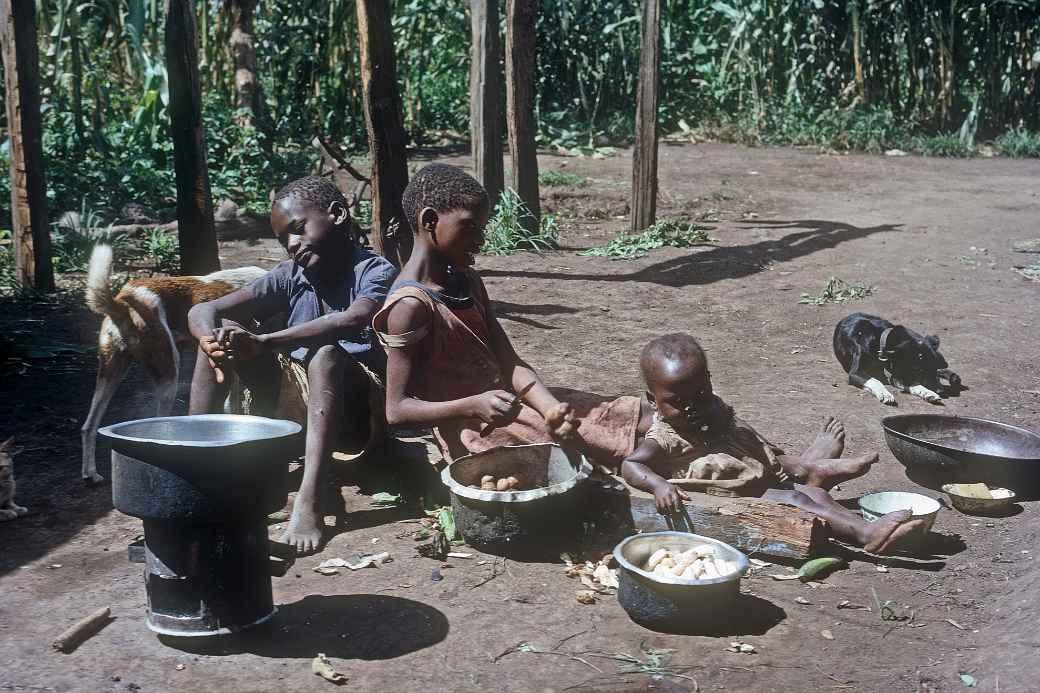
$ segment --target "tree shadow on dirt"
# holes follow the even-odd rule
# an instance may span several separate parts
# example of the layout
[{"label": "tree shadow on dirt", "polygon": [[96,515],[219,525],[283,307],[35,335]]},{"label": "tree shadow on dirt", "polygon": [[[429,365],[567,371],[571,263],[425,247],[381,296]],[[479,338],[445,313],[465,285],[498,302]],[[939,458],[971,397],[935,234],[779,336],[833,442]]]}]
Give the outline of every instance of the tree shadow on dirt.
[{"label": "tree shadow on dirt", "polygon": [[[92,525],[112,510],[110,485],[88,486],[81,480],[80,426],[92,396],[96,369],[97,317],[86,310],[80,297],[61,291],[52,295],[30,295],[0,298],[0,333],[11,338],[15,350],[0,355],[0,380],[4,394],[0,399],[0,441],[12,435],[20,452],[14,457],[14,471],[17,487],[14,500],[30,512],[14,521],[0,523],[0,576],[40,558],[76,535],[83,527]],[[141,386],[143,378],[139,368],[133,370],[105,418],[104,425],[130,418],[127,393]],[[99,443],[98,455],[100,472],[107,476],[107,447]]]},{"label": "tree shadow on dirt", "polygon": [[530,315],[538,315],[542,316],[562,314],[572,314],[580,312],[579,308],[550,304],[533,304],[527,305],[495,300],[492,305],[496,316],[501,319],[509,320],[540,329],[547,329],[554,330],[560,328],[523,316]]},{"label": "tree shadow on dirt", "polygon": [[579,280],[623,282],[628,281],[653,283],[673,287],[710,284],[718,281],[749,276],[767,269],[771,263],[787,261],[838,246],[842,243],[879,233],[897,231],[903,224],[884,224],[868,227],[859,227],[841,222],[813,219],[800,220],[756,220],[744,224],[771,229],[807,229],[776,238],[741,246],[716,246],[706,250],[696,250],[681,257],[652,264],[636,271],[605,274],[572,274],[555,272],[504,270],[485,270],[480,273],[485,276],[505,276],[544,279]]},{"label": "tree shadow on dirt", "polygon": [[210,638],[183,638],[160,636],[160,641],[167,646],[189,653],[219,655],[250,653],[267,658],[313,658],[318,651],[337,659],[385,660],[396,658],[434,645],[444,640],[449,631],[449,621],[442,612],[429,605],[408,599],[385,595],[355,594],[351,595],[309,595],[295,602],[278,606],[278,612],[265,624],[234,635]]}]

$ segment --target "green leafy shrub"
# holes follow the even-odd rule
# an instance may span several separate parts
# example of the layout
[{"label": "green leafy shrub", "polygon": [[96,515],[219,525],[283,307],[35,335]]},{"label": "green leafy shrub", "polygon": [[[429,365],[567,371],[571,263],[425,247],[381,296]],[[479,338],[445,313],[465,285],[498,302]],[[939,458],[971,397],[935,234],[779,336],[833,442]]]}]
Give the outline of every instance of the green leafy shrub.
[{"label": "green leafy shrub", "polygon": [[156,270],[168,274],[176,274],[180,270],[179,241],[176,233],[171,233],[158,229],[151,229],[149,235],[145,238],[143,251],[151,259]]},{"label": "green leafy shrub", "polygon": [[974,156],[976,152],[974,146],[964,141],[959,135],[952,133],[926,136],[922,135],[914,137],[911,141],[910,148],[914,151],[929,156],[956,158],[966,158]]},{"label": "green leafy shrub", "polygon": [[849,283],[841,279],[831,276],[821,293],[814,295],[802,293],[799,303],[811,305],[840,304],[855,300],[866,298],[874,293],[875,287],[864,285],[860,283]]},{"label": "green leafy shrub", "polygon": [[608,257],[615,259],[637,259],[646,255],[652,250],[667,246],[681,248],[709,244],[718,241],[707,233],[708,228],[691,223],[661,220],[657,222],[639,234],[622,234],[604,246],[587,249],[580,254],[589,256]]},{"label": "green leafy shrub", "polygon": [[994,140],[993,144],[1001,155],[1014,158],[1040,158],[1040,133],[1030,132],[1024,129],[1015,129],[1002,134]]},{"label": "green leafy shrub", "polygon": [[536,229],[533,222],[534,217],[526,205],[514,190],[505,188],[486,227],[484,243],[480,252],[496,255],[508,255],[520,250],[546,250],[558,247],[559,229],[554,215],[542,214]]},{"label": "green leafy shrub", "polygon": [[538,181],[541,186],[548,187],[560,187],[564,186],[579,187],[584,187],[588,180],[583,176],[577,174],[559,171],[544,171],[539,173]]}]

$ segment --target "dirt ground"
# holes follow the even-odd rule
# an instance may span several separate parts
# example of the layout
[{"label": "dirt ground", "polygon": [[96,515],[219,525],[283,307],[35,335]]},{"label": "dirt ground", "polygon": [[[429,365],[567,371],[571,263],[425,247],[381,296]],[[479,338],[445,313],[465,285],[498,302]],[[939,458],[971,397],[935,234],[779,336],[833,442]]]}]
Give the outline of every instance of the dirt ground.
[{"label": "dirt ground", "polygon": [[[20,501],[32,514],[0,527],[0,691],[319,690],[332,687],[310,673],[310,658],[325,652],[357,690],[547,691],[742,690],[955,691],[966,687],[959,674],[973,675],[980,691],[1036,691],[1040,642],[1034,622],[1040,591],[1037,504],[1026,502],[1015,516],[980,520],[944,508],[936,522],[941,555],[922,560],[857,561],[816,587],[769,579],[770,568],[744,581],[744,589],[772,605],[762,619],[739,619],[720,637],[660,635],[633,624],[612,596],[581,606],[561,564],[452,558],[450,569],[415,555],[408,510],[371,510],[368,496],[379,484],[359,485],[342,469],[347,525],[318,556],[303,559],[273,586],[280,612],[271,628],[216,655],[168,648],[146,629],[142,566],[127,563],[125,546],[140,532],[140,522],[112,510],[110,486],[81,487],[78,432],[93,388],[93,355],[87,350],[3,370],[0,437],[15,435],[24,452],[15,459]],[[891,411],[849,385],[830,350],[835,321],[854,310],[872,312],[941,337],[944,355],[970,389],[945,403],[946,412],[982,416],[1040,430],[1040,372],[1036,367],[1040,329],[1034,317],[1040,289],[1011,270],[1033,258],[1009,252],[1011,241],[1038,235],[1040,162],[821,155],[813,151],[706,144],[661,146],[661,217],[702,220],[720,242],[696,249],[660,249],[635,262],[583,257],[577,251],[606,241],[625,227],[631,160],[627,151],[605,160],[542,156],[541,167],[589,176],[586,187],[543,189],[545,210],[561,214],[564,248],[554,253],[479,258],[478,265],[516,349],[551,383],[610,393],[638,393],[637,352],[655,334],[683,330],[698,336],[710,355],[715,386],[744,416],[788,450],[806,445],[825,413],[840,414],[849,430],[849,453],[878,450],[882,459],[868,476],[845,485],[836,495],[847,500],[872,490],[916,488],[884,445],[879,419]],[[92,347],[99,321],[79,305],[59,303],[4,305],[0,329]],[[70,655],[54,653],[49,644],[59,630],[100,606],[110,606],[116,620]],[[669,663],[689,667],[685,679],[624,672],[602,652],[641,655],[640,647],[673,649]],[[797,303],[801,292],[819,293],[830,276],[876,286],[874,295],[853,304],[813,307]],[[151,415],[152,397],[137,373],[122,388],[105,422]],[[326,577],[311,571],[318,561],[388,550],[395,560],[379,568]],[[273,264],[280,251],[273,242],[223,244],[224,265]],[[838,609],[840,601],[872,606],[872,590],[912,620],[884,621],[877,611]],[[898,412],[934,412],[933,405],[899,394]],[[751,643],[756,655],[726,652],[733,640]],[[100,471],[107,475],[107,448],[99,444]],[[517,650],[521,642],[553,654]]]}]

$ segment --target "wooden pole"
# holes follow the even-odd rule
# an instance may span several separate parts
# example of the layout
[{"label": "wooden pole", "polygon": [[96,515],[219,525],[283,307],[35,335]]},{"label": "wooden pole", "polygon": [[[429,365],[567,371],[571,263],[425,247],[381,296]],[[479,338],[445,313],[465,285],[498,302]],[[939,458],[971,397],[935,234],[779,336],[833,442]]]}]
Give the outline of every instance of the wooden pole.
[{"label": "wooden pole", "polygon": [[538,8],[538,0],[507,0],[506,47],[507,123],[511,162],[513,187],[533,216],[522,220],[536,230],[540,219],[540,211],[537,152],[535,143],[536,129],[534,114],[534,81],[536,46],[536,23]]},{"label": "wooden pole", "polygon": [[657,189],[658,125],[657,115],[659,100],[660,46],[660,0],[643,0],[641,55],[635,127],[636,137],[633,153],[633,172],[631,229],[632,233],[641,232],[655,222]]},{"label": "wooden pole", "polygon": [[401,205],[401,198],[408,181],[406,141],[396,74],[394,43],[388,4],[385,0],[356,0],[365,120],[370,146],[372,190],[373,249],[399,266],[403,265],[411,251],[412,235]]},{"label": "wooden pole", "polygon": [[486,188],[492,207],[496,204],[503,188],[503,154],[501,142],[500,104],[501,90],[499,23],[498,0],[471,0],[471,13],[472,35],[470,83],[471,140],[476,178]]},{"label": "wooden pole", "polygon": [[177,213],[181,272],[199,276],[219,269],[212,199],[208,175],[204,128],[202,119],[194,0],[166,0],[165,53],[169,85],[169,110],[174,148],[174,164],[177,194]]},{"label": "wooden pole", "polygon": [[7,119],[10,141],[11,214],[16,277],[20,285],[42,291],[53,291],[54,283],[42,150],[42,134],[38,47],[36,35],[35,4],[32,0],[0,0],[0,42],[4,66]]},{"label": "wooden pole", "polygon": [[232,28],[230,42],[235,68],[235,101],[237,110],[236,121],[241,126],[256,126],[260,112],[259,85],[257,78],[254,21],[254,15],[256,7],[256,0],[231,0],[228,4],[231,16]]}]

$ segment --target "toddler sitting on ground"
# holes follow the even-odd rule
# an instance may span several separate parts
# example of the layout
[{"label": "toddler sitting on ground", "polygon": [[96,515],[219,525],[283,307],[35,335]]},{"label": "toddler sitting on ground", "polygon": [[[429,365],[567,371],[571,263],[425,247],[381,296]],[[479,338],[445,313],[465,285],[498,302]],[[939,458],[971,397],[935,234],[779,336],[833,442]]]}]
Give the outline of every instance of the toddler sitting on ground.
[{"label": "toddler sitting on ground", "polygon": [[651,341],[643,351],[640,365],[646,384],[646,396],[655,410],[654,421],[641,444],[622,462],[622,476],[631,486],[654,494],[658,511],[667,516],[681,510],[681,498],[689,498],[676,484],[731,494],[760,496],[812,512],[824,520],[837,536],[864,546],[870,552],[884,552],[916,524],[907,510],[890,513],[872,523],[834,501],[827,490],[839,483],[865,474],[877,459],[876,453],[841,460],[844,444],[843,424],[829,417],[811,446],[799,456],[787,455],[734,414],[734,410],[713,393],[706,355],[693,337],[685,334],[669,334]]}]

